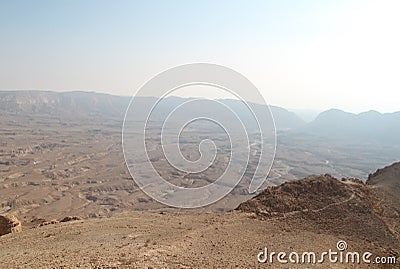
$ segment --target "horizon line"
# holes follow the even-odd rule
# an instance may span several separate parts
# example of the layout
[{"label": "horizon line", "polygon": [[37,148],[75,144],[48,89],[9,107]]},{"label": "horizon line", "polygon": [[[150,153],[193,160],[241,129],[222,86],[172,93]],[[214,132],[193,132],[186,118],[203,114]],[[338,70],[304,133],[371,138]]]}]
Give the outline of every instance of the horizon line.
[{"label": "horizon line", "polygon": [[[359,110],[361,109],[353,110],[353,111],[340,108],[336,107],[322,108],[295,108],[288,106],[276,104],[268,104],[266,105],[285,109],[296,114],[299,112],[306,112],[318,115],[324,112],[332,110],[336,110],[357,115],[370,112],[376,112],[380,114],[391,114],[400,112],[400,110],[394,110],[383,112],[381,110],[373,109]],[[72,93],[76,92],[85,93],[90,93],[108,95],[118,97],[122,97],[131,98],[134,96],[125,95],[103,91],[90,90],[76,89],[63,90],[45,89],[27,88],[29,89],[0,89],[0,92],[36,92],[34,91],[41,92],[64,93]],[[232,98],[212,98],[193,96],[186,97],[175,95],[171,95],[166,98],[174,97],[184,99],[202,98],[206,99],[215,100],[239,100]],[[158,98],[153,96],[139,96],[137,97],[150,98]],[[259,105],[264,105],[253,101],[248,102]]]}]

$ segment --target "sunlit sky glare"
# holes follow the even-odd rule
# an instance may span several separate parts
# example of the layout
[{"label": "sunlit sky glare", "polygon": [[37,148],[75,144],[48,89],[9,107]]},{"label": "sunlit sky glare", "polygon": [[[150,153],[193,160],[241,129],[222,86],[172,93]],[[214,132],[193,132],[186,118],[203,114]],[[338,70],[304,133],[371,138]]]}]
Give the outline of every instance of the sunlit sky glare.
[{"label": "sunlit sky glare", "polygon": [[[264,1],[235,1],[231,0],[187,1],[164,0],[154,1],[118,1],[87,0],[83,1],[49,0],[25,1],[15,0],[11,1],[0,1],[0,89],[47,89],[59,91],[80,90],[103,92],[119,95],[131,95],[144,83],[157,73],[177,65],[195,62],[208,62],[228,66],[243,74],[257,86],[268,103],[289,108],[322,110],[332,108],[337,108],[353,112],[376,110],[383,112],[400,111],[400,1],[339,1]],[[192,89],[182,95],[199,96],[203,94]],[[215,98],[224,97],[207,90],[207,97]]]}]

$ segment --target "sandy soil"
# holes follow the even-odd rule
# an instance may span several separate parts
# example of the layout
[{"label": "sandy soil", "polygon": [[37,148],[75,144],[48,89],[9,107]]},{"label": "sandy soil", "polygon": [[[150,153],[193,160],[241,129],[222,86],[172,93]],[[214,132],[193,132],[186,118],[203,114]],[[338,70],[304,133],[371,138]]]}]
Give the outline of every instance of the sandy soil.
[{"label": "sandy soil", "polygon": [[260,220],[249,214],[236,211],[222,214],[184,212],[178,213],[167,213],[131,212],[108,218],[81,220],[28,229],[20,233],[5,235],[0,238],[0,268],[396,268],[373,265],[331,264],[327,263],[312,265],[301,264],[281,265],[276,260],[272,263],[260,264],[257,260],[257,254],[266,247],[271,251],[299,252],[312,251],[318,252],[336,250],[336,243],[340,240],[345,240],[348,245],[348,251],[369,251],[377,255],[388,255],[379,246],[365,240],[314,232],[296,228],[297,223],[290,220]]}]

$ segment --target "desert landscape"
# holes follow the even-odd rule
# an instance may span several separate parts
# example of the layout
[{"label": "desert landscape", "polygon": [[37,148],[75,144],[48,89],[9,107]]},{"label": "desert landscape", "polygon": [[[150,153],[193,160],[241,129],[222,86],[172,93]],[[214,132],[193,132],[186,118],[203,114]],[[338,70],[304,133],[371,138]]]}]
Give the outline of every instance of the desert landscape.
[{"label": "desert landscape", "polygon": [[[182,268],[287,268],[286,264],[275,263],[259,264],[256,255],[266,247],[279,251],[295,251],[299,253],[332,249],[336,250],[336,242],[345,241],[351,251],[368,251],[379,257],[398,257],[400,246],[398,184],[400,164],[395,164],[371,175],[366,184],[353,179],[338,180],[328,175],[314,176],[298,181],[291,181],[277,187],[269,187],[253,199],[241,204],[236,210],[223,213],[176,212],[158,211],[160,212],[136,211],[116,214],[110,218],[82,219],[69,219],[60,223],[56,222],[39,225],[37,219],[31,221],[31,228],[26,228],[22,232],[9,234],[0,238],[1,250],[1,264],[5,268]],[[329,263],[311,264],[315,268],[398,268],[396,261],[389,264]],[[309,268],[309,265],[293,264],[298,268]]]},{"label": "desert landscape", "polygon": [[[77,92],[66,93],[42,92],[0,92],[1,116],[2,122],[0,156],[0,213],[16,214],[21,219],[28,219],[32,217],[61,218],[70,215],[85,217],[109,216],[115,213],[131,210],[156,210],[164,207],[144,194],[135,184],[126,166],[122,148],[122,129],[123,115],[130,98],[91,93]],[[264,187],[279,185],[288,180],[301,179],[310,175],[329,174],[337,178],[351,177],[366,181],[368,174],[397,160],[400,151],[397,146],[389,146],[382,143],[387,139],[375,140],[362,140],[350,143],[305,131],[307,126],[315,123],[306,124],[294,114],[281,108],[275,110],[274,115],[277,126],[277,149],[274,164]],[[160,150],[149,150],[152,163],[162,175],[176,185],[196,187],[208,184],[225,170],[229,149],[224,140],[224,134],[210,127],[195,126],[183,136],[182,149],[188,153],[188,158],[196,158],[196,146],[203,137],[211,138],[218,142],[218,148],[226,150],[218,153],[215,165],[203,173],[197,174],[194,180],[189,181],[182,172],[178,171],[167,163]],[[257,160],[250,159],[249,168],[240,184],[225,198],[203,210],[207,211],[222,212],[236,208],[239,204],[251,198],[247,190],[248,183]],[[156,143],[159,135],[156,128],[150,136],[150,145]],[[388,133],[394,134],[398,125],[394,125]],[[177,101],[184,102],[185,98]]]},{"label": "desert landscape", "polygon": [[[273,110],[278,130],[276,159],[269,176],[262,189],[255,194],[249,194],[247,188],[252,169],[248,170],[243,180],[231,193],[216,203],[204,208],[188,210],[168,207],[153,200],[140,190],[131,177],[126,165],[122,151],[121,130],[124,108],[129,98],[79,92],[64,93],[42,92],[1,92],[0,97],[1,108],[0,215],[15,217],[19,220],[9,221],[14,231],[0,237],[0,268],[253,268],[265,267],[286,268],[283,264],[258,263],[257,254],[266,247],[281,251],[319,251],[337,248],[335,243],[343,239],[353,251],[369,251],[378,257],[400,257],[400,210],[399,199],[400,167],[398,163],[376,171],[397,160],[399,152],[396,146],[389,146],[378,139],[346,143],[341,140],[306,131],[309,125],[293,114],[281,108]],[[183,152],[190,158],[196,158],[193,142],[205,137],[211,137],[220,142],[220,152],[212,168],[190,180],[182,173],[168,166],[158,150],[151,154],[153,165],[174,184],[189,187],[202,186],[211,182],[226,167],[223,135],[214,129],[194,125],[182,141]],[[316,268],[397,268],[395,264],[335,264],[325,263],[312,265]],[[153,133],[148,145],[157,141],[157,132]],[[309,268],[305,265],[296,264],[296,268]]]},{"label": "desert landscape", "polygon": [[327,0],[323,1],[293,0],[246,1],[238,0],[166,1],[108,0],[0,0],[0,269],[231,269],[281,268],[286,269],[400,269],[400,36],[400,0]]}]

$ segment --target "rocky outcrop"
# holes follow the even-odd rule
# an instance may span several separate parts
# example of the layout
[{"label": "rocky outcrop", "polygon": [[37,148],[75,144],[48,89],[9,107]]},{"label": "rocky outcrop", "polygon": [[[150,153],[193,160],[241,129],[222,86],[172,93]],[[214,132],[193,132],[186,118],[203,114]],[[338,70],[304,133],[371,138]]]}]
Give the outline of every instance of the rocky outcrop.
[{"label": "rocky outcrop", "polygon": [[12,233],[20,232],[22,230],[22,226],[20,221],[15,217],[11,215],[0,215],[0,236],[7,234]]},{"label": "rocky outcrop", "polygon": [[[273,187],[269,187],[252,199],[241,204],[238,209],[242,211],[255,213],[260,216],[266,217],[271,216],[282,216],[288,213],[314,211],[348,202],[354,198],[362,196],[361,192],[364,188],[364,184],[360,181],[344,179],[340,181],[327,174],[318,176],[310,176],[302,180],[288,181],[279,186]],[[349,182],[354,184],[345,184]]]},{"label": "rocky outcrop", "polygon": [[67,216],[60,220],[61,224],[63,222],[75,221],[78,220],[82,220],[82,218],[78,216]]},{"label": "rocky outcrop", "polygon": [[382,169],[378,169],[376,172],[369,175],[366,184],[369,185],[381,187],[386,191],[389,193],[393,194],[394,196],[398,196],[400,192],[400,161],[399,163],[395,163]]},{"label": "rocky outcrop", "polygon": [[53,219],[55,220],[46,221],[40,224],[39,227],[50,225],[54,224],[58,224],[59,222],[60,221]]},{"label": "rocky outcrop", "polygon": [[400,163],[395,163],[380,170],[378,170],[374,173],[370,174],[366,183],[370,188],[370,195],[373,201],[372,207],[375,213],[381,217],[386,223],[390,230],[397,238],[400,241],[400,168]]},{"label": "rocky outcrop", "polygon": [[373,241],[383,249],[400,249],[400,202],[399,198],[400,188],[400,164],[393,165],[380,170],[370,176],[366,184],[356,179],[346,179],[338,180],[329,175],[310,176],[301,180],[290,181],[275,187],[269,187],[250,200],[241,204],[236,210],[248,213],[252,217],[264,220],[271,219],[281,224],[290,223],[290,227],[294,227],[311,232],[321,233],[338,236],[358,238],[367,242]]}]

